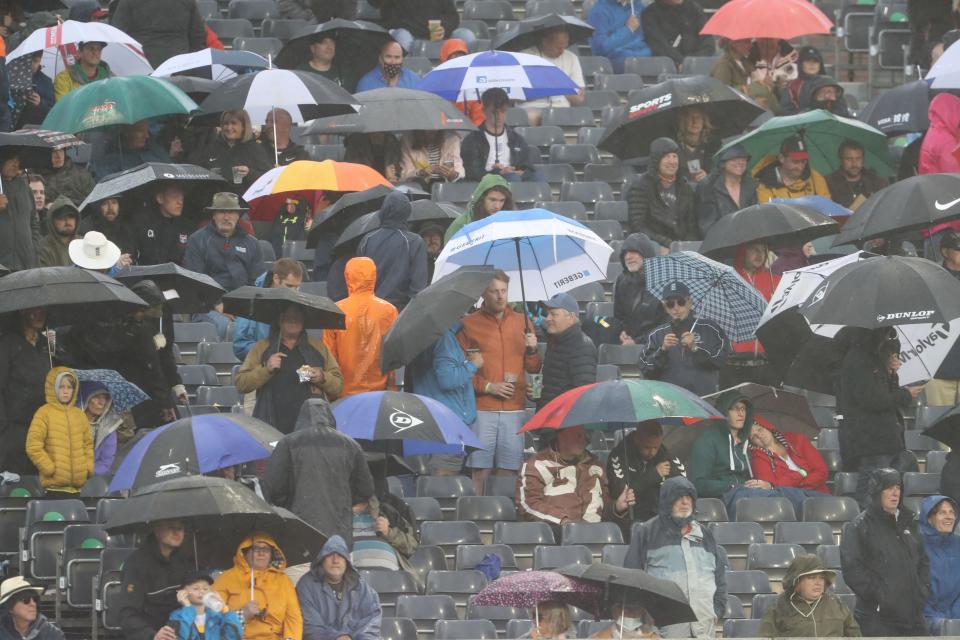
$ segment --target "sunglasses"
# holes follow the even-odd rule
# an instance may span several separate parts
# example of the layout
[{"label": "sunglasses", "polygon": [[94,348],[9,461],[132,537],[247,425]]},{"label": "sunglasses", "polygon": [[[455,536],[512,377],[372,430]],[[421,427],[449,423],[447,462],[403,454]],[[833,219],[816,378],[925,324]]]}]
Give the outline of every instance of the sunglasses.
[{"label": "sunglasses", "polygon": [[671,309],[676,306],[681,307],[685,307],[687,304],[687,300],[680,298],[670,298],[664,301],[664,305],[667,309]]},{"label": "sunglasses", "polygon": [[35,602],[39,604],[39,596],[34,593],[27,593],[16,598],[15,602],[19,604],[28,604],[31,602]]}]

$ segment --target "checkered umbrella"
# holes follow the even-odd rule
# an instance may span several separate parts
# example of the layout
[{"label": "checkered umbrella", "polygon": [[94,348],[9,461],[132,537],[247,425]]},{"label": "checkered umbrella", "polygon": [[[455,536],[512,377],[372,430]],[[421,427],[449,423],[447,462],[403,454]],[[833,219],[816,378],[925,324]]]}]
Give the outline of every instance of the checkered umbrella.
[{"label": "checkered umbrella", "polygon": [[665,287],[676,280],[684,283],[690,290],[697,316],[710,319],[718,323],[732,341],[744,341],[754,339],[754,334],[767,303],[755,288],[751,286],[732,268],[693,252],[680,252],[652,258],[643,263],[648,289],[661,300]]}]

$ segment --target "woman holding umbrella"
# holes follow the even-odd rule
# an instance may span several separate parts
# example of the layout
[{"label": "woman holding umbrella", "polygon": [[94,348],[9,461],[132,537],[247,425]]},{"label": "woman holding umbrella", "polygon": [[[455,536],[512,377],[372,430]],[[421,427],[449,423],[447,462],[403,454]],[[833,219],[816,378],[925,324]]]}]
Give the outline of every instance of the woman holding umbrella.
[{"label": "woman holding umbrella", "polygon": [[271,168],[272,163],[263,147],[255,141],[250,117],[245,109],[223,111],[220,118],[220,135],[205,147],[197,152],[195,160],[197,164],[216,171],[233,185],[231,190],[241,196],[260,176]]},{"label": "woman holding umbrella", "polygon": [[569,607],[562,602],[551,600],[537,602],[536,609],[536,616],[537,624],[526,633],[519,637],[524,638],[534,638],[548,640],[563,640],[576,637],[576,632],[573,626],[572,617]]}]

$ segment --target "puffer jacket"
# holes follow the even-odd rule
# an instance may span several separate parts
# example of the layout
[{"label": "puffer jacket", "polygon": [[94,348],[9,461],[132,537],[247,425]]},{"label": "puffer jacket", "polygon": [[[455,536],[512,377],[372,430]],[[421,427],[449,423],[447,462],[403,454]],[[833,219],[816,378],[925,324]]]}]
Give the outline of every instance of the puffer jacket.
[{"label": "puffer jacket", "polygon": [[346,330],[328,330],[324,332],[324,342],[339,365],[345,382],[340,397],[371,391],[385,390],[388,376],[380,370],[380,357],[382,340],[398,315],[396,307],[373,294],[377,276],[377,268],[372,259],[360,257],[350,259],[345,268],[344,273],[349,293],[347,298],[338,302],[337,306],[345,313]]},{"label": "puffer jacket", "polygon": [[12,617],[8,611],[4,611],[0,616],[0,640],[64,640],[65,636],[61,629],[47,619],[46,616],[38,612],[37,617],[29,626],[26,633],[23,635],[15,628]]},{"label": "puffer jacket", "polygon": [[[701,497],[721,498],[730,488],[740,485],[752,476],[752,472],[746,437],[739,443],[735,443],[726,422],[719,423],[705,430],[692,445],[688,467],[689,477]],[[718,397],[714,403],[719,412],[724,416],[735,403],[743,401],[747,408],[744,425],[746,431],[753,423],[753,403],[737,390],[731,390]]]},{"label": "puffer jacket", "polygon": [[[236,551],[233,567],[221,574],[214,583],[212,590],[219,594],[228,609],[237,611],[253,599],[265,614],[250,619],[244,624],[243,636],[245,640],[271,640],[286,639],[301,640],[303,624],[301,609],[293,583],[284,572],[287,566],[287,561],[282,551],[271,536],[261,533],[252,533],[241,542]],[[255,544],[268,545],[273,549],[273,556],[269,567],[262,571],[252,571],[243,551]]]},{"label": "puffer jacket", "polygon": [[596,382],[596,374],[598,355],[597,349],[590,338],[584,334],[578,322],[561,333],[549,335],[547,348],[543,361],[543,384],[541,397],[537,402],[538,410],[563,393],[580,386]]},{"label": "puffer jacket", "polygon": [[942,495],[925,497],[920,510],[919,527],[930,564],[931,593],[924,606],[923,614],[932,635],[939,635],[942,620],[960,618],[960,537],[955,535],[955,531],[950,533],[940,533],[929,522],[930,514],[944,501],[949,502],[958,514],[957,503],[950,498]]},{"label": "puffer jacket", "polygon": [[[37,248],[38,267],[70,266],[73,264],[69,254],[68,245],[61,242],[61,238],[54,229],[54,213],[62,209],[66,209],[73,212],[78,226],[80,218],[80,212],[71,200],[64,196],[60,196],[49,205],[45,221],[47,228],[47,233],[40,241]],[[75,233],[71,240],[77,237]]]},{"label": "puffer jacket", "polygon": [[659,254],[659,247],[643,233],[632,233],[624,239],[620,252],[620,261],[623,268],[614,285],[614,317],[620,322],[622,329],[639,344],[643,344],[651,331],[668,320],[667,314],[659,300],[647,289],[643,267],[637,272],[631,273],[626,267],[624,256],[627,251],[637,252],[646,260],[654,257]]},{"label": "puffer jacket", "polygon": [[214,223],[192,233],[189,238],[184,258],[184,265],[187,269],[210,276],[227,291],[252,284],[265,269],[260,244],[256,238],[248,234],[238,225],[231,237],[227,238],[217,232]]},{"label": "puffer jacket", "polygon": [[65,158],[63,166],[58,169],[53,169],[44,173],[46,202],[51,202],[62,196],[66,196],[75,204],[79,206],[92,191],[96,183],[91,173],[87,169],[76,164],[70,158]]},{"label": "puffer jacket", "polygon": [[13,272],[37,267],[37,250],[41,237],[38,216],[32,194],[25,177],[2,181],[3,193],[7,196],[8,202],[6,209],[0,209],[0,262]]},{"label": "puffer jacket", "polygon": [[[448,227],[444,235],[444,243],[448,242],[463,226],[479,219],[474,217],[475,209],[481,202],[488,191],[494,187],[501,187],[509,193],[511,191],[509,183],[501,176],[497,174],[486,174],[481,178],[464,211]],[[509,195],[503,209],[512,210],[514,205]]]},{"label": "puffer jacket", "polygon": [[[697,317],[691,312],[686,319],[677,323],[668,322],[657,327],[650,332],[640,356],[639,363],[644,376],[682,386],[698,395],[707,395],[717,391],[719,383],[719,370],[726,361],[730,347],[722,329],[711,320]],[[679,345],[664,352],[661,348],[665,334],[675,333],[678,337],[687,331],[695,333],[697,347],[692,352]]]},{"label": "puffer jacket", "polygon": [[565,519],[574,522],[601,522],[608,501],[607,484],[602,462],[587,450],[574,461],[562,460],[555,449],[549,447],[523,462],[516,490],[516,503],[519,514],[526,521],[538,521],[557,526]]},{"label": "puffer jacket", "polygon": [[427,286],[427,261],[425,245],[422,238],[408,229],[408,220],[412,211],[409,199],[402,192],[394,191],[386,197],[380,210],[377,214],[381,224],[380,228],[368,233],[360,240],[357,255],[371,258],[376,265],[377,273],[375,292],[381,298],[401,309],[420,291]]},{"label": "puffer jacket", "polygon": [[712,172],[696,186],[696,202],[695,206],[697,223],[697,228],[701,237],[705,237],[707,232],[720,218],[750,206],[757,204],[757,185],[753,178],[747,173],[742,176],[740,190],[740,203],[734,202],[725,185],[722,163],[718,163]]},{"label": "puffer jacket", "polygon": [[[303,640],[331,640],[345,635],[353,640],[378,640],[380,636],[381,612],[379,597],[350,562],[350,554],[344,539],[338,535],[334,535],[326,543],[313,563],[309,572],[302,577],[296,588],[304,613],[304,625]],[[343,557],[348,564],[343,579],[345,583],[342,593],[338,594],[327,582],[323,562],[326,557],[335,553]]]},{"label": "puffer jacket", "polygon": [[660,489],[659,514],[635,530],[623,564],[625,568],[641,569],[653,576],[675,582],[687,597],[698,621],[679,625],[667,629],[685,629],[687,633],[669,633],[676,637],[712,637],[716,619],[722,617],[726,607],[727,592],[725,559],[716,542],[711,531],[695,521],[692,515],[685,518],[672,517],[672,505],[681,496],[690,496],[696,503],[697,491],[692,483],[683,476],[676,476],[665,481]]},{"label": "puffer jacket", "polygon": [[[65,491],[78,492],[88,478],[94,476],[94,455],[92,431],[84,412],[75,406],[78,390],[77,376],[69,369],[64,367],[55,367],[48,372],[45,382],[46,403],[35,414],[28,431],[26,443],[27,454],[39,471],[41,485],[45,488]],[[68,403],[61,403],[58,399],[57,392],[60,382],[65,376],[73,380],[73,393]]]},{"label": "puffer jacket", "polygon": [[203,20],[198,7],[192,0],[121,0],[111,16],[111,24],[125,32],[142,44],[144,54],[152,66],[156,67],[172,56],[201,50],[206,47],[206,34]]},{"label": "puffer jacket", "polygon": [[775,198],[795,198],[812,195],[819,195],[830,199],[831,195],[825,178],[808,164],[800,179],[788,185],[783,183],[777,156],[767,156],[757,163],[752,172],[754,177],[757,181],[757,199],[760,204],[766,203]]},{"label": "puffer jacket", "polygon": [[660,138],[651,143],[648,170],[634,180],[628,189],[625,198],[628,203],[629,225],[631,232],[645,232],[652,240],[668,248],[673,241],[697,239],[698,233],[694,207],[694,192],[687,182],[678,175],[672,186],[676,194],[676,203],[672,206],[665,203],[660,194],[660,185],[659,168],[662,158],[669,153],[679,153],[679,147],[676,142],[668,138]]}]

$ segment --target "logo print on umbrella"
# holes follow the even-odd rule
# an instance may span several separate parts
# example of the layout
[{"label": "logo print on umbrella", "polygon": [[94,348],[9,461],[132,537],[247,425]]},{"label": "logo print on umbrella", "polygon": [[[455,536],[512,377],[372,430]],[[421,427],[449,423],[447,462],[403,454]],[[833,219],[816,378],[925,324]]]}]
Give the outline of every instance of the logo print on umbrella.
[{"label": "logo print on umbrella", "polygon": [[161,465],[155,473],[155,478],[159,478],[178,474],[182,472],[182,470],[179,463],[171,463],[169,464]]},{"label": "logo print on umbrella", "polygon": [[423,421],[405,412],[396,409],[389,417],[390,424],[394,427],[397,433],[401,432],[424,423]]}]

